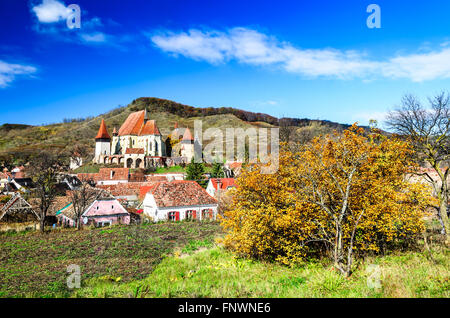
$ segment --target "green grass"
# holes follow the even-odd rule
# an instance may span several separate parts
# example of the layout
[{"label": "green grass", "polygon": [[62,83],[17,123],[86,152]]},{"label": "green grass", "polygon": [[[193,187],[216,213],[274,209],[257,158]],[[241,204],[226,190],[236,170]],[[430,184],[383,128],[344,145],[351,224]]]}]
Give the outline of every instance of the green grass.
[{"label": "green grass", "polygon": [[151,173],[158,173],[156,174],[165,173],[184,173],[186,172],[186,168],[184,166],[184,168],[180,166],[173,166],[171,167],[159,167],[153,172]]},{"label": "green grass", "polygon": [[194,245],[201,241],[203,245],[213,241],[215,237],[221,233],[220,226],[214,222],[178,222],[170,223],[147,224],[140,226],[116,226],[105,228],[76,230],[72,229],[56,230],[43,234],[36,232],[0,233],[0,297],[67,297],[72,293],[66,286],[66,280],[69,275],[66,271],[68,265],[75,264],[81,266],[82,281],[97,280],[105,276],[119,278],[121,282],[128,282],[145,278],[152,272],[157,264],[167,255],[186,246]]},{"label": "green grass", "polygon": [[107,164],[109,165],[101,164],[96,164],[92,162],[90,162],[74,170],[74,173],[98,173],[101,167],[102,168],[123,168],[123,164]]},{"label": "green grass", "polygon": [[[360,264],[354,274],[349,278],[345,278],[330,267],[318,262],[308,263],[296,268],[291,268],[275,264],[236,258],[219,246],[187,256],[178,254],[165,258],[148,277],[142,280],[125,283],[118,283],[110,280],[101,282],[95,281],[86,282],[83,287],[71,296],[78,297],[274,297],[440,297],[450,297],[449,266],[449,249],[433,252],[433,261],[421,253],[411,252],[381,257],[369,258]],[[380,287],[372,286],[367,282],[371,280],[370,264],[379,266]]]},{"label": "green grass", "polygon": [[[233,254],[215,243],[215,237],[223,235],[217,223],[177,222],[171,223],[148,224],[140,226],[116,226],[110,228],[54,231],[44,235],[36,232],[8,233],[0,234],[0,297],[295,297],[450,297],[450,250],[439,244],[433,244],[431,252],[412,251],[391,253],[383,256],[372,256],[356,262],[354,272],[351,277],[345,278],[332,268],[327,260],[311,260],[295,267],[235,257]],[[66,269],[69,264],[81,265],[81,289],[69,290],[64,283],[68,275]],[[378,277],[379,287],[370,284],[374,277]],[[372,268],[378,269],[378,276],[373,276]]]}]

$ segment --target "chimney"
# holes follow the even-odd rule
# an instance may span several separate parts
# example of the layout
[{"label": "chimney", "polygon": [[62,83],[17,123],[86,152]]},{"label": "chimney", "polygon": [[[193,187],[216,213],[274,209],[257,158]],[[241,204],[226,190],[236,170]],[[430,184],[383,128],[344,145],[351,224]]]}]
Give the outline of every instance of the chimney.
[{"label": "chimney", "polygon": [[149,113],[147,109],[147,106],[145,106],[145,111],[144,120],[144,124],[148,122],[147,121],[149,120]]}]

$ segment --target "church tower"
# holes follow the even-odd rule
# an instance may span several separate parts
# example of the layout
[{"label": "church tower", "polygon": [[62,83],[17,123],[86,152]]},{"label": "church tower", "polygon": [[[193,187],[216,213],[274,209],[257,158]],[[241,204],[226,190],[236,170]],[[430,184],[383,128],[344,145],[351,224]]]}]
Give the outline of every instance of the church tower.
[{"label": "church tower", "polygon": [[189,129],[190,128],[186,128],[183,137],[181,141],[181,156],[186,158],[187,162],[189,164],[194,156],[194,139]]},{"label": "church tower", "polygon": [[96,145],[95,150],[95,158],[99,163],[100,156],[104,156],[105,155],[109,156],[110,155],[110,151],[111,145],[110,146],[111,138],[107,131],[106,125],[103,119],[102,119],[100,127],[97,135],[95,138]]}]

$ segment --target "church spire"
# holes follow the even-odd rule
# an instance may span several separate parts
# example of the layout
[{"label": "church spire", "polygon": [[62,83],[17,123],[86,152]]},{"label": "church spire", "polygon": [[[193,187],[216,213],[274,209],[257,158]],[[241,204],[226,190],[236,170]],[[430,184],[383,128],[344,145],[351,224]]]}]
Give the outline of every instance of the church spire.
[{"label": "church spire", "polygon": [[95,139],[111,139],[111,138],[107,131],[106,125],[104,121],[104,119],[102,119],[99,130]]}]

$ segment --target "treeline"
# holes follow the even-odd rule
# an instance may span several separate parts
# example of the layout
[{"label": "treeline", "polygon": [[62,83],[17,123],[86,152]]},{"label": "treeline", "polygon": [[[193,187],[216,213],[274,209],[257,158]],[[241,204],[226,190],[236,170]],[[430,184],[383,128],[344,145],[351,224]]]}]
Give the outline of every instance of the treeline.
[{"label": "treeline", "polygon": [[141,110],[146,107],[150,111],[168,112],[183,117],[197,117],[217,115],[230,114],[234,115],[240,119],[249,122],[264,122],[273,125],[278,126],[281,120],[288,121],[290,126],[304,127],[316,122],[331,128],[341,130],[349,128],[351,126],[324,120],[317,120],[293,118],[285,118],[279,119],[273,116],[263,113],[256,113],[242,110],[230,107],[225,107],[213,108],[215,107],[198,108],[174,102],[169,100],[151,97],[143,97],[133,100],[131,106],[133,111]]}]

